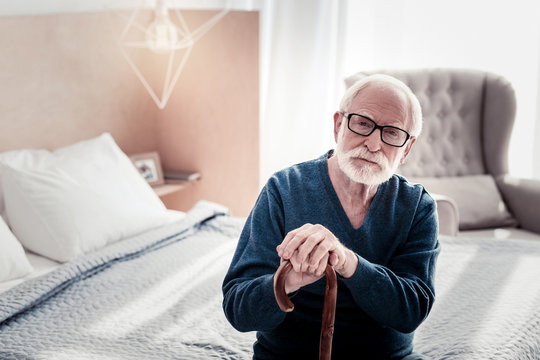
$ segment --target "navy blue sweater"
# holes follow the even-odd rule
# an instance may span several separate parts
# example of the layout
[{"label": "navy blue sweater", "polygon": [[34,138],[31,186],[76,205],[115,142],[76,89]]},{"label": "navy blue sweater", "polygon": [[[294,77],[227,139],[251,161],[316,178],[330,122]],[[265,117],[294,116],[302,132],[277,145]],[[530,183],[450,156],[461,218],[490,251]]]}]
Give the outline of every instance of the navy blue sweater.
[{"label": "navy blue sweater", "polygon": [[349,359],[351,353],[358,354],[359,358],[380,359],[398,359],[412,352],[413,332],[427,316],[434,302],[434,275],[436,259],[439,251],[436,204],[422,186],[410,184],[402,177],[395,175],[379,187],[361,227],[357,229],[353,228],[340,202],[329,178],[326,154],[317,159],[292,166],[273,175],[262,190],[254,207],[247,219],[231,264],[223,283],[223,309],[228,320],[239,331],[257,331],[257,340],[254,346],[254,359],[317,359],[324,294],[325,278],[298,290],[291,299],[295,305],[294,311],[290,313],[281,312],[273,294],[273,276],[279,264],[276,247],[288,232],[307,223],[320,224],[326,227],[346,246],[357,254],[359,261],[358,268],[351,278],[345,279],[338,276],[338,294],[332,354],[333,359]]}]

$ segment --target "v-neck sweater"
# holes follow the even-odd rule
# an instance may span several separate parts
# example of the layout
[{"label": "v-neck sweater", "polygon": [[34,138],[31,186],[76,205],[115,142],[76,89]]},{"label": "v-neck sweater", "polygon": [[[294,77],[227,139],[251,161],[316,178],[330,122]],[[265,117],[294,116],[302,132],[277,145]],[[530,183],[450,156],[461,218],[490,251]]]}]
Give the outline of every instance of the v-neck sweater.
[{"label": "v-neck sweater", "polygon": [[325,278],[299,289],[291,298],[295,306],[294,311],[286,313],[279,309],[273,291],[273,276],[280,262],[276,249],[288,232],[308,223],[323,225],[358,256],[358,266],[352,277],[346,279],[338,276],[338,294],[332,353],[332,359],[350,358],[350,354],[357,352],[371,359],[398,359],[411,353],[413,348],[413,331],[427,318],[435,298],[433,278],[439,249],[436,203],[421,185],[409,183],[403,176],[395,175],[379,186],[361,226],[354,228],[339,200],[328,173],[328,158],[330,152],[316,159],[301,163],[275,173],[264,186],[245,224],[229,269],[223,283],[223,309],[228,320],[239,331],[257,331],[257,340],[254,345],[254,359],[317,358],[325,283]]}]

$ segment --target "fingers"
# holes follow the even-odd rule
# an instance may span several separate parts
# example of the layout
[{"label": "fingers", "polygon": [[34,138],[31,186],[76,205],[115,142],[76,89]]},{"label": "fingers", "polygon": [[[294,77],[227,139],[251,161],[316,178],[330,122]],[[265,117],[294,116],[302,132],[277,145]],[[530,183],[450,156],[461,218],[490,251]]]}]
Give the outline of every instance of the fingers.
[{"label": "fingers", "polygon": [[340,259],[344,259],[344,248],[337,238],[327,229],[321,225],[306,224],[299,228],[291,231],[285,236],[282,243],[277,247],[278,255],[284,259],[290,260],[295,271],[300,272],[320,273],[324,272],[325,267],[329,260],[333,263],[340,264]]},{"label": "fingers", "polygon": [[[328,249],[320,250],[317,254],[312,251],[324,241],[333,236],[327,229],[320,225],[305,224],[305,225],[288,233],[281,244],[277,248],[279,257],[292,260],[293,264],[297,261],[300,263],[306,262],[309,257],[315,256],[313,259],[313,264],[317,263],[323,255]],[[328,247],[328,244],[322,246]],[[305,267],[300,270],[304,271]],[[308,266],[307,262],[304,266]]]},{"label": "fingers", "polygon": [[[294,266],[287,274],[284,285],[285,291],[288,295],[293,292],[304,286],[308,285],[317,281],[324,276],[325,271],[328,263],[328,259],[326,258],[321,261],[314,273],[308,272],[298,272],[294,270]],[[277,271],[274,277],[274,288],[276,287],[279,273],[278,275]],[[289,261],[288,264],[292,266],[292,262]]]},{"label": "fingers", "polygon": [[330,254],[333,254],[333,250],[338,246],[336,238],[332,235],[331,239],[326,237],[319,242],[316,247],[313,248],[309,255],[308,261],[310,266],[315,266],[320,263],[324,256],[326,260],[325,266],[328,261]]},{"label": "fingers", "polygon": [[299,246],[303,243],[306,237],[312,230],[313,225],[308,223],[297,229],[290,231],[285,237],[281,244],[277,248],[279,256],[285,259],[290,259]]},{"label": "fingers", "polygon": [[333,266],[334,270],[338,273],[344,278],[349,278],[354,275],[357,269],[359,261],[358,256],[351,250],[343,247],[343,255],[334,257],[335,254],[330,254],[329,263]]},{"label": "fingers", "polygon": [[326,269],[329,259],[329,255],[327,252],[320,260],[316,266],[314,267],[315,271],[313,271],[316,276],[321,276],[325,273]]},{"label": "fingers", "polygon": [[295,291],[299,288],[319,280],[324,275],[328,262],[342,277],[347,278],[353,275],[358,265],[358,259],[355,253],[345,247],[333,234],[333,233],[321,225],[306,224],[301,227],[291,231],[286,235],[281,244],[276,247],[281,262],[288,259],[294,270],[290,272],[285,285],[287,292]]},{"label": "fingers", "polygon": [[335,253],[331,253],[329,257],[329,262],[333,267],[337,267],[339,263],[339,258]]}]

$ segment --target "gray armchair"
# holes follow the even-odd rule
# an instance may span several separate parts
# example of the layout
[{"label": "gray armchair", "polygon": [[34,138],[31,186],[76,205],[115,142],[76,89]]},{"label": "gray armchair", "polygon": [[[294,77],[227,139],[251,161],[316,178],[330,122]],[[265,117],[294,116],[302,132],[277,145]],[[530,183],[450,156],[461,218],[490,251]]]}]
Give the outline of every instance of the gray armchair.
[{"label": "gray armchair", "polygon": [[386,73],[404,81],[417,96],[422,106],[424,121],[423,131],[404,164],[400,166],[399,172],[412,181],[422,183],[437,201],[440,229],[440,233],[454,235],[465,232],[469,235],[540,239],[540,181],[509,177],[507,155],[510,137],[515,118],[516,102],[514,91],[510,83],[502,77],[491,73],[476,70],[442,69],[386,70],[356,73],[345,80],[347,87],[363,76],[374,73]]}]

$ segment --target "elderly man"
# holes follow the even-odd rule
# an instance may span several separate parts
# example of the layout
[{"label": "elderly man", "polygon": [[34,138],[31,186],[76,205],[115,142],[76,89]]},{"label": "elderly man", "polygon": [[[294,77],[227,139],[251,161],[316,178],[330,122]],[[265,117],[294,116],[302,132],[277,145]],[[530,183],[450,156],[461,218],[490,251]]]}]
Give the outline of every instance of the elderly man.
[{"label": "elderly man", "polygon": [[[317,159],[292,166],[273,175],[266,184],[246,222],[230,267],[223,283],[223,308],[228,319],[238,331],[257,331],[257,340],[254,345],[254,359],[317,359],[325,281],[322,277],[329,262],[338,274],[338,292],[332,354],[332,359],[410,359],[423,357],[413,354],[413,332],[429,314],[435,298],[433,281],[436,261],[439,251],[437,219],[435,202],[421,185],[408,183],[406,179],[393,173],[406,157],[421,131],[422,117],[418,100],[406,85],[394,78],[383,75],[372,75],[361,80],[348,89],[334,118],[335,149]],[[295,305],[294,312],[286,313],[279,309],[273,289],[275,272],[282,260],[289,260],[293,267],[284,286]]]}]

